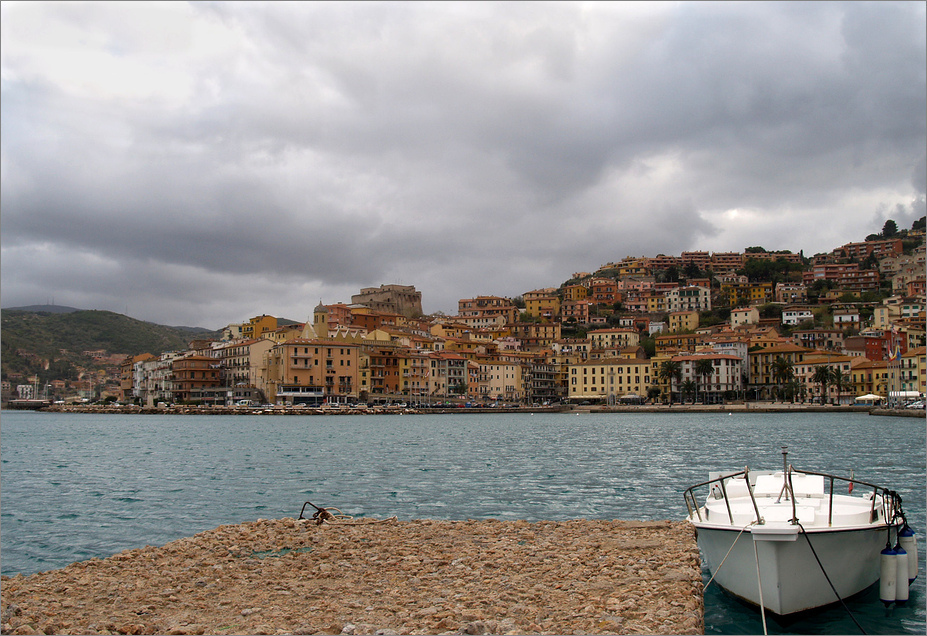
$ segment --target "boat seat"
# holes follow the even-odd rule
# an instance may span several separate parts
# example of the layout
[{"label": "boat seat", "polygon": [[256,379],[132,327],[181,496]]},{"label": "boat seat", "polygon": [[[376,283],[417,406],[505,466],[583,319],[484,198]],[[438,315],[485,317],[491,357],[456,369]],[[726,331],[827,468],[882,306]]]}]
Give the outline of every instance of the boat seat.
[{"label": "boat seat", "polygon": [[[775,506],[763,508],[761,512],[766,522],[789,522],[792,518],[792,509],[791,504],[782,503]],[[815,519],[817,512],[815,508],[811,506],[799,505],[794,509],[800,523],[808,525],[814,524]]]},{"label": "boat seat", "polygon": [[[819,498],[824,496],[824,477],[819,475],[808,475],[793,473],[792,478],[792,487],[796,496],[800,498]],[[782,490],[783,482],[783,475],[781,471],[771,475],[761,475],[757,477],[754,492],[756,496],[777,497]]]},{"label": "boat seat", "polygon": [[741,479],[732,479],[725,482],[725,491],[729,498],[749,497],[749,493],[745,479],[739,478]]}]

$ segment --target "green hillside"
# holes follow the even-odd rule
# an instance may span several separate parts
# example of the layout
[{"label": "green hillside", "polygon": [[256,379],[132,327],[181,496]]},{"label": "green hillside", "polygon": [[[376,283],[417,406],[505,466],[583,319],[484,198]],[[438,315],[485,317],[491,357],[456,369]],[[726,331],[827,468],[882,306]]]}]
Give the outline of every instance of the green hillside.
[{"label": "green hillside", "polygon": [[215,337],[216,333],[204,329],[164,326],[137,320],[117,313],[96,310],[55,313],[18,310],[3,310],[0,337],[3,378],[10,373],[34,373],[44,371],[45,364],[59,367],[84,366],[92,362],[83,351],[104,350],[110,354],[136,355],[143,353],[159,354],[165,351],[186,349],[192,339],[203,337]]}]

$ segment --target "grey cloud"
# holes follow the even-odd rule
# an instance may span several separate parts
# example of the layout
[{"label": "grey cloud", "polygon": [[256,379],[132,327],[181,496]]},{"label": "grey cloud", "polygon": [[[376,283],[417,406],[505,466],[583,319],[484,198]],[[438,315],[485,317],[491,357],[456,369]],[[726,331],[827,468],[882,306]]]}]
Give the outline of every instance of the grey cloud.
[{"label": "grey cloud", "polygon": [[[400,280],[424,291],[426,307],[454,312],[458,298],[479,293],[520,294],[629,254],[671,253],[708,246],[739,251],[751,229],[717,221],[728,208],[746,209],[767,228],[786,210],[806,208],[845,218],[838,240],[861,240],[875,216],[922,211],[925,186],[925,9],[918,3],[763,3],[654,5],[353,3],[205,3],[158,9],[182,14],[179,27],[145,27],[161,13],[129,19],[131,38],[117,33],[129,7],[21,5],[5,9],[3,79],[3,305],[35,303],[54,276],[30,277],[26,254],[42,252],[50,269],[90,254],[119,265],[98,274],[105,279],[127,272],[145,281],[153,312],[166,322],[199,294],[212,324],[263,311],[288,289],[328,302],[346,300],[352,289]],[[125,92],[117,83],[96,92],[69,85],[52,68],[68,51],[30,55],[29,28],[86,29],[88,48],[101,41],[140,69],[177,78],[162,91]],[[110,286],[77,279],[65,286],[98,303],[133,295],[129,282]],[[746,242],[810,253],[836,245],[802,245],[789,229]],[[203,32],[220,33],[215,55],[201,53]],[[248,280],[249,294],[231,302],[238,280]],[[157,48],[161,31],[170,34],[171,48]],[[874,212],[873,192],[886,198]]]}]

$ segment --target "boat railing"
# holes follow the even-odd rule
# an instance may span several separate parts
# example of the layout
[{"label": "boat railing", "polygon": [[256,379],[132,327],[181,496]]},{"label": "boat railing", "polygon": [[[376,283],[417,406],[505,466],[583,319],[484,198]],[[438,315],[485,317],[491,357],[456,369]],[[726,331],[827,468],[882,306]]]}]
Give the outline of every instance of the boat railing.
[{"label": "boat railing", "polygon": [[[794,526],[798,522],[794,492],[791,477],[792,473],[821,477],[828,481],[827,495],[828,499],[828,527],[833,525],[833,503],[835,492],[835,483],[846,483],[849,493],[856,486],[872,489],[870,516],[870,524],[878,518],[877,502],[881,502],[884,517],[889,524],[900,514],[900,499],[897,493],[884,487],[860,480],[838,476],[833,474],[797,469],[789,464],[783,489],[791,500],[793,511],[791,522]],[[695,516],[699,522],[703,521],[700,507],[695,494],[696,490],[717,485],[724,501],[729,520],[733,526],[734,520],[726,485],[731,480],[742,476],[755,513],[754,524],[761,525],[765,523],[755,497],[753,485],[751,485],[749,467],[741,471],[723,474],[685,489],[684,495],[689,517]]]},{"label": "boat railing", "polygon": [[688,488],[684,493],[684,498],[686,502],[688,513],[690,517],[694,514],[702,522],[700,508],[696,499],[695,494],[696,489],[717,484],[724,500],[730,523],[733,524],[733,516],[726,488],[726,482],[737,477],[743,476],[748,492],[756,514],[756,523],[763,523],[755,498],[749,478],[749,468],[745,467],[743,471],[721,475],[707,481],[696,484]]},{"label": "boat railing", "polygon": [[[891,524],[900,508],[900,500],[897,493],[884,487],[860,480],[838,476],[826,473],[797,469],[789,465],[789,486],[791,491],[791,473],[823,477],[828,483],[828,526],[832,526],[833,506],[833,500],[835,492],[835,482],[846,483],[848,492],[852,492],[854,487],[859,486],[872,490],[870,513],[870,524],[878,518],[878,512],[875,502],[880,501],[883,507],[884,518]],[[793,522],[796,517],[794,509],[795,503],[794,492],[792,497],[793,507]]]}]

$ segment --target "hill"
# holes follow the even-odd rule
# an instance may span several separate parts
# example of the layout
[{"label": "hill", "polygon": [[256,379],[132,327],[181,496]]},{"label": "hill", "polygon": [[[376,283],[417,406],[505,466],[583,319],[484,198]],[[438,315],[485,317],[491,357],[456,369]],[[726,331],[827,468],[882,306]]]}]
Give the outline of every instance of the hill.
[{"label": "hill", "polygon": [[0,314],[2,318],[0,341],[2,348],[2,370],[4,379],[9,373],[27,373],[48,372],[50,367],[69,368],[65,376],[73,375],[73,367],[87,367],[93,360],[83,352],[103,350],[110,354],[137,355],[143,353],[159,354],[165,351],[186,349],[192,339],[203,337],[216,337],[216,332],[198,328],[164,326],[138,320],[114,312],[94,310],[77,310],[67,313],[56,313],[5,308]]},{"label": "hill", "polygon": [[21,311],[32,312],[55,313],[72,313],[80,310],[73,307],[49,304],[43,305],[33,305],[8,308],[4,308],[3,311]]}]

